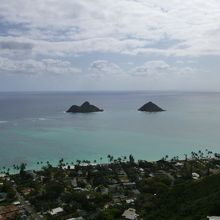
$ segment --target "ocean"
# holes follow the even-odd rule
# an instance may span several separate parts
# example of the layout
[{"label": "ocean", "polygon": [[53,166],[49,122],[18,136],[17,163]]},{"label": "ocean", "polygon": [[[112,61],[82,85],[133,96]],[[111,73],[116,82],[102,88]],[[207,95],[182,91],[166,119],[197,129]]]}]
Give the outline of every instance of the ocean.
[{"label": "ocean", "polygon": [[[205,150],[207,148],[215,152],[220,152],[220,93],[208,92],[189,92],[139,91],[135,92],[127,91],[121,92],[0,92],[0,168],[4,166],[10,167],[14,164],[19,164],[22,162],[26,162],[30,168],[36,168],[38,162],[44,162],[49,161],[54,164],[61,158],[69,162],[75,162],[77,159],[103,162],[107,161],[107,154],[113,155],[116,158],[122,156],[134,155],[135,159],[158,160],[166,155],[183,157],[185,153],[190,155],[191,151]],[[76,113],[78,114],[64,113],[73,104],[81,104],[85,101],[89,101],[92,104],[104,109],[104,112],[84,114]],[[150,100],[167,111],[156,113],[152,113],[138,112],[137,109]]]}]

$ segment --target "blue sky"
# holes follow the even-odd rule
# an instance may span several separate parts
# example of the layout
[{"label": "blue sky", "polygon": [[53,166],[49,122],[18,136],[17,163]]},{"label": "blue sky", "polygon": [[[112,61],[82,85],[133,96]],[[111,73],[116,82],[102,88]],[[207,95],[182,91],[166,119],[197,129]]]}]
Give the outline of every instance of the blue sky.
[{"label": "blue sky", "polygon": [[220,0],[214,0],[126,0],[70,0],[15,0],[0,0],[0,91],[59,90],[178,90],[219,91],[220,77]]}]

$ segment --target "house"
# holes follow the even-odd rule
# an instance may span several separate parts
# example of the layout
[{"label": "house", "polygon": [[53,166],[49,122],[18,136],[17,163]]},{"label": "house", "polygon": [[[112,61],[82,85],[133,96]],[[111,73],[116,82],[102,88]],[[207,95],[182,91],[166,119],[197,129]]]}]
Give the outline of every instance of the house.
[{"label": "house", "polygon": [[25,171],[27,175],[31,176],[33,179],[34,180],[36,180],[37,176],[38,175],[34,172],[36,171],[30,170],[26,170],[28,171]]},{"label": "house", "polygon": [[220,220],[220,216],[207,216],[207,219],[212,220]]},{"label": "house", "polygon": [[184,166],[184,163],[180,162],[178,162],[174,165],[177,167],[181,167]]},{"label": "house", "polygon": [[84,218],[82,217],[74,217],[76,218],[65,219],[68,220],[84,220]]},{"label": "house", "polygon": [[13,219],[15,216],[21,209],[19,206],[16,206],[12,204],[13,205],[1,206],[0,207],[0,220],[9,219]]},{"label": "house", "polygon": [[49,214],[53,216],[59,214],[64,211],[63,208],[59,207],[53,209],[47,212],[49,213]]},{"label": "house", "polygon": [[61,167],[63,168],[61,169],[66,170],[74,170],[75,169],[75,165],[66,165]]},{"label": "house", "polygon": [[23,195],[25,195],[25,196],[30,194],[34,189],[29,187],[27,187],[22,190]]},{"label": "house", "polygon": [[136,187],[136,183],[134,182],[126,182],[128,183],[123,183],[123,186],[128,189],[135,189]]},{"label": "house", "polygon": [[140,193],[141,192],[137,189],[133,189],[132,192],[134,195],[139,195]]},{"label": "house", "polygon": [[109,189],[105,187],[101,187],[101,189],[100,190],[102,195],[108,195],[109,193]]},{"label": "house", "polygon": [[111,193],[116,193],[117,191],[121,191],[121,187],[120,184],[111,184],[113,185],[108,185],[108,188]]},{"label": "house", "polygon": [[150,172],[149,177],[154,177],[155,176],[152,172],[151,174]]},{"label": "house", "polygon": [[15,205],[16,205],[16,206],[21,204],[20,201],[16,201],[11,204]]},{"label": "house", "polygon": [[142,176],[145,175],[145,170],[143,168],[139,168],[140,173]]},{"label": "house", "polygon": [[209,170],[211,174],[219,174],[220,173],[220,169],[211,169]]},{"label": "house", "polygon": [[118,178],[122,184],[123,183],[129,182],[128,176],[127,175],[125,171],[121,169],[117,171],[116,172],[118,176]]},{"label": "house", "polygon": [[128,208],[130,209],[125,210],[123,214],[122,215],[123,218],[127,220],[136,220],[137,219],[139,215],[137,213],[136,215],[136,210],[132,208]]},{"label": "house", "polygon": [[6,174],[2,173],[0,173],[0,178],[5,178],[6,176]]},{"label": "house", "polygon": [[77,187],[78,186],[77,183],[77,179],[74,177],[71,182],[71,183],[73,187]]},{"label": "house", "polygon": [[125,201],[127,197],[124,195],[120,193],[118,194],[114,194],[112,197],[114,202],[117,203],[123,201]]},{"label": "house", "polygon": [[76,187],[75,186],[74,191],[78,192],[82,192],[87,190],[85,189],[80,187]]},{"label": "house", "polygon": [[134,204],[134,199],[127,199],[126,202],[128,204]]},{"label": "house", "polygon": [[198,180],[200,177],[201,176],[197,173],[193,172],[192,174],[192,178],[195,180]]}]

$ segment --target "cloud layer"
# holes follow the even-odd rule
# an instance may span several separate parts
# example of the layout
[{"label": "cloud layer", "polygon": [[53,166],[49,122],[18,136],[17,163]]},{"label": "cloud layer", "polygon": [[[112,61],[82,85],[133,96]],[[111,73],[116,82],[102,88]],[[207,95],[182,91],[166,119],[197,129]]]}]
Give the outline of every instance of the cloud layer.
[{"label": "cloud layer", "polygon": [[[107,84],[113,83],[126,84],[127,80],[131,89],[133,81],[138,88],[138,83],[143,86],[151,80],[163,81],[167,88],[167,81],[174,82],[183,80],[189,76],[196,77],[194,82],[205,82],[209,79],[208,73],[216,77],[220,67],[217,61],[212,61],[213,65],[203,62],[202,57],[206,57],[208,61],[213,57],[220,57],[220,0],[214,0],[132,0],[98,0],[94,1],[88,0],[37,0],[33,1],[29,0],[0,0],[0,75],[7,75],[45,75],[45,82],[48,75],[70,75],[85,84],[91,81],[90,76]],[[205,65],[205,71],[200,67]],[[215,82],[220,81],[219,76]],[[157,85],[163,87],[161,83]]]},{"label": "cloud layer", "polygon": [[[197,56],[211,54],[220,54],[220,2],[217,0],[211,0],[207,1],[203,0],[184,1],[178,0],[120,0],[116,1],[106,0],[105,1],[99,0],[95,2],[87,0],[76,1],[62,0],[38,0],[34,1],[26,0],[11,0],[5,1],[1,0],[0,9],[1,24],[5,26],[5,36],[1,37],[0,41],[4,41],[2,49],[6,49],[9,47],[19,47],[19,41],[25,42],[23,46],[33,45],[33,49],[35,53],[54,53],[58,55],[62,55],[66,53],[80,53],[93,51],[132,54],[139,54],[154,53],[171,56]],[[164,42],[166,45],[165,49],[163,46]]]},{"label": "cloud layer", "polygon": [[33,75],[50,74],[54,75],[67,74],[76,74],[81,72],[81,70],[74,67],[72,66],[71,62],[52,59],[43,59],[38,61],[33,59],[17,60],[13,60],[6,58],[1,58],[0,56],[0,71],[1,73],[12,74],[26,74]]}]

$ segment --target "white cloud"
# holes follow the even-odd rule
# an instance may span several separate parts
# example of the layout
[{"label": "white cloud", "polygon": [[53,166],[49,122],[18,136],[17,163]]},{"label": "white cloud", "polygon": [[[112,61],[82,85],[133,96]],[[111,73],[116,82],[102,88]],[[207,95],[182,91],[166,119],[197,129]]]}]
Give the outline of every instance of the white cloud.
[{"label": "white cloud", "polygon": [[162,60],[153,60],[145,62],[143,65],[130,66],[130,70],[127,66],[123,68],[116,64],[112,62],[105,60],[96,60],[91,63],[88,74],[84,74],[84,81],[87,82],[89,88],[96,89],[109,90],[113,89],[120,90],[126,90],[133,89],[131,90],[152,89],[164,90],[181,89],[188,89],[198,82],[199,76],[205,72],[197,68],[193,68],[189,66],[179,66],[174,63],[170,62],[169,63]]},{"label": "white cloud", "polygon": [[[10,37],[10,41],[17,41],[22,39],[24,43],[34,42],[33,52],[37,53],[52,54],[63,56],[67,53],[79,53],[96,51],[103,52],[110,52],[126,54],[144,54],[154,53],[169,56],[195,56],[215,54],[220,54],[220,0],[188,0],[184,1],[178,0],[120,0],[116,1],[108,0],[98,0],[94,1],[86,0],[74,1],[64,0],[37,0],[33,1],[29,0],[2,0],[0,6],[0,14],[1,22],[8,26],[8,33],[2,37],[6,40]],[[176,42],[170,45],[166,48],[160,48],[160,41],[165,39]]]},{"label": "white cloud", "polygon": [[58,74],[72,74],[81,73],[80,69],[73,67],[71,63],[67,61],[58,60],[52,59],[43,59],[39,61],[37,60],[32,59],[22,60],[14,60],[6,58],[0,57],[0,73],[13,74],[28,74],[32,75],[49,74],[53,74],[57,75]]},{"label": "white cloud", "polygon": [[[195,76],[191,84],[201,82],[200,77],[205,84],[212,74],[213,78],[219,78],[219,65],[217,59],[211,59],[210,55],[220,55],[220,0],[214,0],[120,0],[115,1],[109,0],[79,0],[33,0],[0,0],[0,74],[27,74],[32,75],[45,74],[76,74],[85,71],[80,77],[74,77],[73,82],[77,78],[81,83],[98,85],[97,80],[103,88],[117,84],[120,89],[125,87],[129,89],[138,88],[140,83],[144,89],[146,84],[151,88],[177,88],[189,84],[188,76]],[[83,70],[76,68],[71,59],[75,59],[74,62]],[[108,61],[117,59],[115,63]],[[95,60],[89,66],[90,60]],[[65,77],[69,84],[69,77]],[[209,69],[209,74],[204,72]],[[144,63],[148,59],[152,60]],[[199,57],[205,55],[207,57]]]},{"label": "white cloud", "polygon": [[178,67],[173,65],[169,65],[169,64],[162,60],[156,60],[152,61],[149,61],[147,62],[142,65],[136,67],[130,71],[131,74],[135,76],[141,76],[155,79],[170,78],[182,76],[187,75],[191,75],[197,72],[197,70],[190,67]]},{"label": "white cloud", "polygon": [[160,74],[169,71],[171,68],[167,63],[161,60],[158,60],[154,61],[149,61],[147,62],[143,65],[135,67],[131,72],[132,74],[140,76],[146,76],[153,77],[157,74]]},{"label": "white cloud", "polygon": [[94,76],[101,76],[112,75],[112,76],[116,74],[122,74],[123,72],[123,71],[117,64],[110,62],[106,60],[95,60],[97,61],[93,61],[90,65],[89,70],[93,75]]},{"label": "white cloud", "polygon": [[93,61],[90,65],[89,71],[92,76],[103,76],[101,77],[111,76],[115,78],[120,77],[144,77],[150,79],[154,79],[171,78],[178,77],[186,75],[187,76],[192,75],[197,72],[197,70],[191,67],[186,66],[182,67],[178,67],[174,65],[171,65],[167,63],[163,60],[154,60],[146,62],[142,65],[137,66],[127,71],[126,71],[120,67],[116,64],[108,61],[106,60],[95,60],[97,61]]}]

